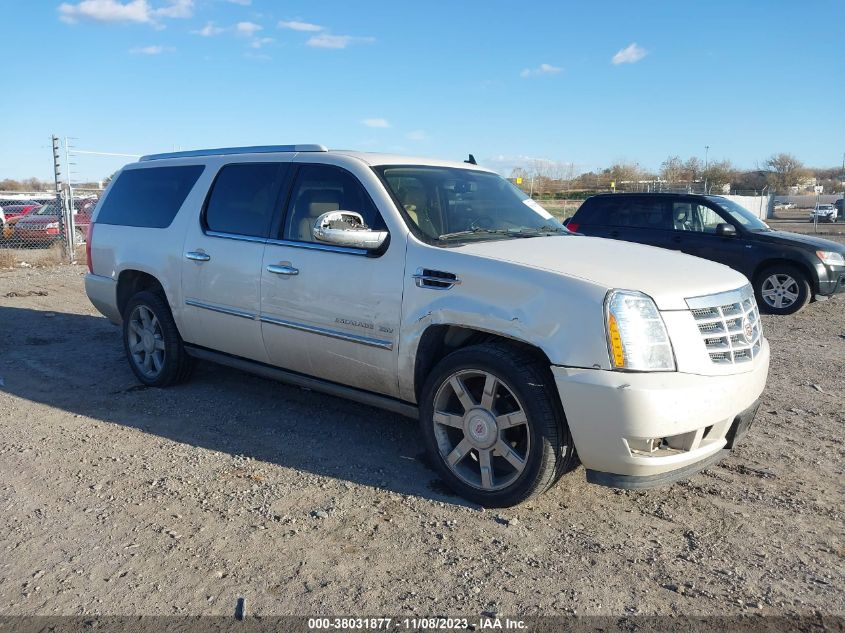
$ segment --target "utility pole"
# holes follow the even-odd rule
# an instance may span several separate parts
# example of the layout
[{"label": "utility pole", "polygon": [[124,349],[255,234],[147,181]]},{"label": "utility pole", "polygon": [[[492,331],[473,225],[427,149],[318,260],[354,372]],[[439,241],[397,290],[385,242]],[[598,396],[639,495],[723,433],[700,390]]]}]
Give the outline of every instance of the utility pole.
[{"label": "utility pole", "polygon": [[71,255],[71,262],[75,261],[76,237],[76,230],[74,214],[74,198],[71,179],[71,170],[69,138],[64,136],[65,161],[66,169],[66,175],[68,202],[69,211],[67,224],[68,230],[67,237],[67,241],[69,245],[69,252]]},{"label": "utility pole", "polygon": [[704,193],[706,194],[708,193],[707,188],[707,171],[709,164],[709,145],[705,145],[705,156],[704,179]]},{"label": "utility pole", "polygon": [[54,163],[54,172],[57,214],[60,235],[62,236],[63,249],[66,257],[69,255],[65,229],[65,207],[62,193],[61,182],[61,171],[60,140],[56,135],[52,135],[52,143]]}]

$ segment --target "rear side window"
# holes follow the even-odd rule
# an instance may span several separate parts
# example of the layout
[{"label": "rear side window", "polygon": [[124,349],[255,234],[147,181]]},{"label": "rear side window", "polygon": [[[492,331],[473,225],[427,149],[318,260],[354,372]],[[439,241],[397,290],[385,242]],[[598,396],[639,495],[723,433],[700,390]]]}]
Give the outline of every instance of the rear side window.
[{"label": "rear side window", "polygon": [[120,174],[103,203],[97,218],[97,223],[152,228],[165,228],[169,226],[204,169],[200,164],[192,166],[160,167],[126,170]]},{"label": "rear side window", "polygon": [[204,219],[206,228],[210,231],[255,237],[267,237],[277,206],[278,190],[282,172],[287,166],[281,163],[242,163],[226,165],[219,172],[213,186],[206,206]]},{"label": "rear side window", "polygon": [[672,228],[671,217],[666,203],[663,199],[657,198],[620,196],[601,199],[601,206],[596,215],[602,218],[594,223],[609,226],[668,230]]}]

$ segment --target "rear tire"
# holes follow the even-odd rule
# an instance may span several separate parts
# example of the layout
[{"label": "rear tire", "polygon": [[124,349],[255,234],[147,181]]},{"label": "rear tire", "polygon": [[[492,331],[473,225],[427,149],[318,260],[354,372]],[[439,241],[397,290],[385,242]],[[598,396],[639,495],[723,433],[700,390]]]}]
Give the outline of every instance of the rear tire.
[{"label": "rear tire", "polygon": [[133,296],[126,305],[123,316],[123,337],[124,347],[130,367],[140,382],[147,386],[156,387],[165,387],[184,382],[190,376],[193,366],[193,360],[187,353],[166,300],[161,295],[148,291],[142,291]]},{"label": "rear tire", "polygon": [[755,293],[758,305],[761,310],[768,313],[778,315],[789,315],[799,311],[809,302],[811,295],[811,289],[810,284],[805,273],[795,266],[787,264],[778,264],[765,269],[758,274],[754,286]]},{"label": "rear tire", "polygon": [[485,507],[509,507],[525,501],[550,488],[561,476],[577,464],[574,446],[549,368],[529,354],[514,346],[498,343],[486,343],[457,350],[442,360],[431,373],[422,391],[420,414],[421,431],[432,462],[445,482],[461,496]]}]

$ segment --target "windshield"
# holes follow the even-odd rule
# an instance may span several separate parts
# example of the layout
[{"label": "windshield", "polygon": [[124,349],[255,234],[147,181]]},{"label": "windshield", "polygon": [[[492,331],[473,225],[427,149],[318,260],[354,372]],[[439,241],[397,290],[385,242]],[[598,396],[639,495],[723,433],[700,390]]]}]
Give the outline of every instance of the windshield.
[{"label": "windshield", "polygon": [[513,184],[496,174],[468,169],[405,165],[376,167],[376,169],[413,224],[430,240],[444,242],[503,239],[554,234],[569,234],[568,230],[549,213]]},{"label": "windshield", "polygon": [[56,207],[52,205],[48,204],[41,207],[34,212],[34,215],[57,215]]},{"label": "windshield", "polygon": [[763,231],[770,230],[770,227],[764,222],[742,206],[728,199],[720,197],[710,197],[709,200],[717,205],[726,212],[734,220],[750,231]]}]

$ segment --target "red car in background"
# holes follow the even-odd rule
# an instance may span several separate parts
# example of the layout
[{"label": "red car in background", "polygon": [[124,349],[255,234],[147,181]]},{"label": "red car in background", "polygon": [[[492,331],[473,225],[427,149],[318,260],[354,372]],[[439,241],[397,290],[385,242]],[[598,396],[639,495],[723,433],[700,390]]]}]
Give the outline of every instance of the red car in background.
[{"label": "red car in background", "polygon": [[[18,220],[15,225],[11,237],[13,241],[23,246],[32,245],[49,245],[60,239],[59,219],[59,210],[55,204],[48,203]],[[91,212],[94,206],[88,206],[86,210],[80,211],[74,211],[74,220],[77,243],[84,243],[88,226],[91,220]]]},{"label": "red car in background", "polygon": [[33,201],[13,201],[15,202],[7,203],[2,205],[3,210],[6,221],[18,217],[24,216],[43,205]]}]

